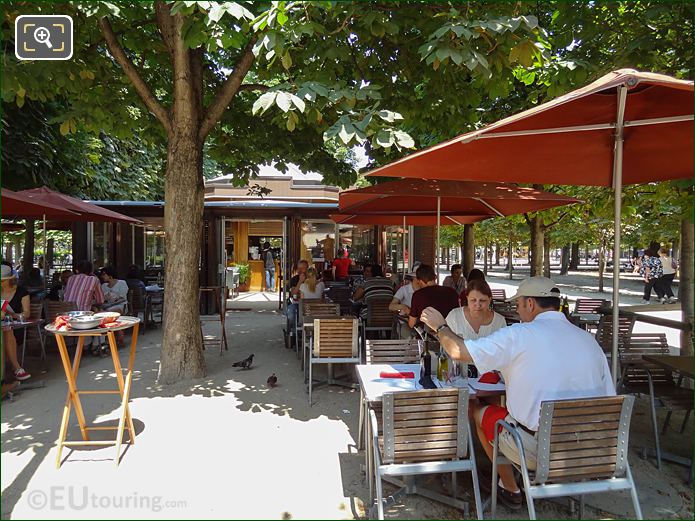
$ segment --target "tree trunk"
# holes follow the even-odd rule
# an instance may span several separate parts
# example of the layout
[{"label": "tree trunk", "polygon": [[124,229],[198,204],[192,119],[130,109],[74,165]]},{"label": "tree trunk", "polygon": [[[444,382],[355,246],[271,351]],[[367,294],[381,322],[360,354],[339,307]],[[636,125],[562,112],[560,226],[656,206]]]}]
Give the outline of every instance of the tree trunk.
[{"label": "tree trunk", "polygon": [[542,219],[538,216],[527,219],[531,236],[530,247],[530,260],[530,276],[542,275],[543,271],[543,258],[544,230],[542,224]]},{"label": "tree trunk", "polygon": [[171,125],[168,132],[164,222],[166,237],[164,316],[162,348],[158,382],[164,384],[174,383],[183,379],[204,377],[206,372],[199,315],[199,273],[203,219],[204,186],[202,165],[204,137],[199,136],[203,117],[202,83],[203,49],[189,50],[184,46],[182,36],[182,19],[174,16],[171,28],[174,34],[168,43],[172,53],[174,70],[173,99],[171,114]]},{"label": "tree trunk", "polygon": [[451,265],[450,260],[450,252],[451,250],[448,246],[445,250],[446,252],[445,257],[446,255],[446,262],[447,270],[450,270]]},{"label": "tree trunk", "polygon": [[511,232],[510,231],[509,238],[508,261],[509,279],[512,280],[513,278],[513,237]]},{"label": "tree trunk", "polygon": [[571,251],[569,265],[569,270],[577,270],[579,266],[580,259],[579,252],[579,242],[575,242],[571,244]]},{"label": "tree trunk", "polygon": [[33,266],[33,262],[35,246],[35,221],[32,219],[25,220],[26,228],[22,262],[22,274],[21,279],[25,280]]},{"label": "tree trunk", "polygon": [[683,219],[681,223],[680,254],[680,268],[679,291],[678,297],[681,302],[683,322],[689,323],[691,328],[689,332],[681,332],[681,350],[680,355],[693,356],[693,340],[694,308],[693,275],[695,258],[694,257],[694,236],[693,221],[689,219]]},{"label": "tree trunk", "polygon": [[550,278],[551,274],[550,263],[550,239],[548,234],[544,230],[543,255],[543,276]]},{"label": "tree trunk", "polygon": [[569,270],[570,264],[570,252],[571,248],[568,244],[562,247],[561,260],[561,268],[560,275],[567,275]]},{"label": "tree trunk", "polygon": [[598,291],[603,294],[604,290],[604,282],[605,260],[605,245],[603,239],[599,244],[599,264],[598,268],[599,272],[598,279]]},{"label": "tree trunk", "polygon": [[500,264],[501,246],[499,242],[495,242],[495,265],[497,266],[501,265]]},{"label": "tree trunk", "polygon": [[475,266],[475,233],[473,224],[465,224],[464,227],[463,269],[463,273],[467,275]]},{"label": "tree trunk", "polygon": [[585,245],[585,264],[588,265],[589,261],[589,250],[588,245]]},{"label": "tree trunk", "polygon": [[487,277],[488,269],[488,258],[489,244],[488,240],[485,240],[484,247],[484,273]]}]

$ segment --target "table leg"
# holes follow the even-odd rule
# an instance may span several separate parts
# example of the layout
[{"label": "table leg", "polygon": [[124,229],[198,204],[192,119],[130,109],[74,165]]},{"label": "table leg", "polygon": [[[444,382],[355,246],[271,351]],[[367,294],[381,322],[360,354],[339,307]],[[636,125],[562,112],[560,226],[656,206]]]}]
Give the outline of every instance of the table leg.
[{"label": "table leg", "polygon": [[116,456],[115,461],[117,467],[119,464],[120,454],[120,450],[122,442],[125,422],[127,418],[129,424],[128,426],[130,434],[130,443],[133,444],[134,440],[134,430],[132,426],[128,404],[130,389],[132,381],[132,371],[128,371],[125,381],[125,389],[123,393],[122,406],[122,411],[117,431],[116,446]]},{"label": "table leg", "polygon": [[84,415],[79,397],[77,393],[76,381],[84,343],[84,337],[79,337],[74,359],[73,363],[71,367],[65,341],[62,335],[55,335],[68,384],[68,392],[66,398],[59,434],[56,467],[59,468],[61,460],[63,444],[65,442],[71,409],[71,405],[74,404],[83,440],[88,441],[89,437],[86,426]]},{"label": "table leg", "polygon": [[24,360],[26,348],[27,329],[26,325],[24,328],[23,326],[23,333],[22,352],[21,365],[24,366]]},{"label": "table leg", "polygon": [[[114,331],[108,331],[107,336],[116,374],[119,389],[121,397],[125,406],[124,411],[130,437],[130,443],[134,445],[135,432],[132,420],[127,403],[127,399],[123,399],[126,391],[123,377],[122,366],[121,367]],[[126,379],[128,382],[132,371],[132,365],[134,358],[134,344],[137,338],[136,334],[137,330],[133,329],[133,338],[131,342],[131,351],[129,357],[129,361]],[[120,439],[122,435],[122,427],[119,422],[119,432],[116,439]],[[129,394],[129,387],[126,392]],[[117,443],[120,447],[120,442]]]}]

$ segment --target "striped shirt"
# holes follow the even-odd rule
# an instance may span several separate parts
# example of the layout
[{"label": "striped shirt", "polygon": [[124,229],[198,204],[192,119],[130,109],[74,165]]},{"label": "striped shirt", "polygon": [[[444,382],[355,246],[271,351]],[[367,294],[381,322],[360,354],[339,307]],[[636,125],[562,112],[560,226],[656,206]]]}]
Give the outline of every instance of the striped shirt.
[{"label": "striped shirt", "polygon": [[75,302],[79,311],[90,311],[93,303],[100,305],[104,303],[104,297],[99,280],[96,276],[81,274],[77,274],[70,277],[67,282],[64,292],[63,299],[66,302]]}]

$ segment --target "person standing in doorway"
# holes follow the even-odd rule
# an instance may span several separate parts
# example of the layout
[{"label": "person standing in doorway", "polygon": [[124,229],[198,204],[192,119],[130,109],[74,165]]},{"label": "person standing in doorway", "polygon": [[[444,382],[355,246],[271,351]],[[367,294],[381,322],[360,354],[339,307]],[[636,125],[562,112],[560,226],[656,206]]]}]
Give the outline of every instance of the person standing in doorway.
[{"label": "person standing in doorway", "polygon": [[331,234],[326,234],[326,238],[318,242],[322,245],[323,257],[326,262],[332,262],[335,258],[335,240],[329,235]]},{"label": "person standing in doorway", "polygon": [[263,261],[264,259],[265,273],[265,291],[271,292],[275,292],[275,260],[272,251],[270,247],[270,244],[267,240],[263,245],[262,256]]}]

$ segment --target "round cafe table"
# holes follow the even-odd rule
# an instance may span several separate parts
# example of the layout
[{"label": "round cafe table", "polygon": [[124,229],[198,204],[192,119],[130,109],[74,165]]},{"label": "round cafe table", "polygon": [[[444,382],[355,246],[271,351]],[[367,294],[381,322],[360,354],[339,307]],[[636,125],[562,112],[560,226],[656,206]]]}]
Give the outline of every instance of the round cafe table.
[{"label": "round cafe table", "polygon": [[[127,426],[129,437],[128,443],[135,444],[135,431],[128,405],[140,318],[121,316],[117,321],[120,325],[109,328],[99,328],[87,330],[72,330],[59,331],[51,324],[45,327],[46,331],[55,335],[68,385],[68,389],[59,432],[56,468],[60,467],[63,447],[78,446],[103,446],[116,445],[115,465],[119,465],[120,452],[124,431]],[[119,390],[100,389],[96,390],[82,390],[77,388],[77,379],[84,343],[86,337],[102,337],[107,336]],[[87,426],[82,407],[80,396],[89,394],[118,394],[121,398],[121,409],[118,426]],[[124,375],[118,354],[115,332],[133,328],[127,368]],[[80,441],[66,441],[68,425],[73,405],[77,417],[82,437]],[[99,430],[116,430],[116,440],[90,440],[89,432]],[[71,365],[65,339],[67,337],[78,337],[77,348]]]}]

